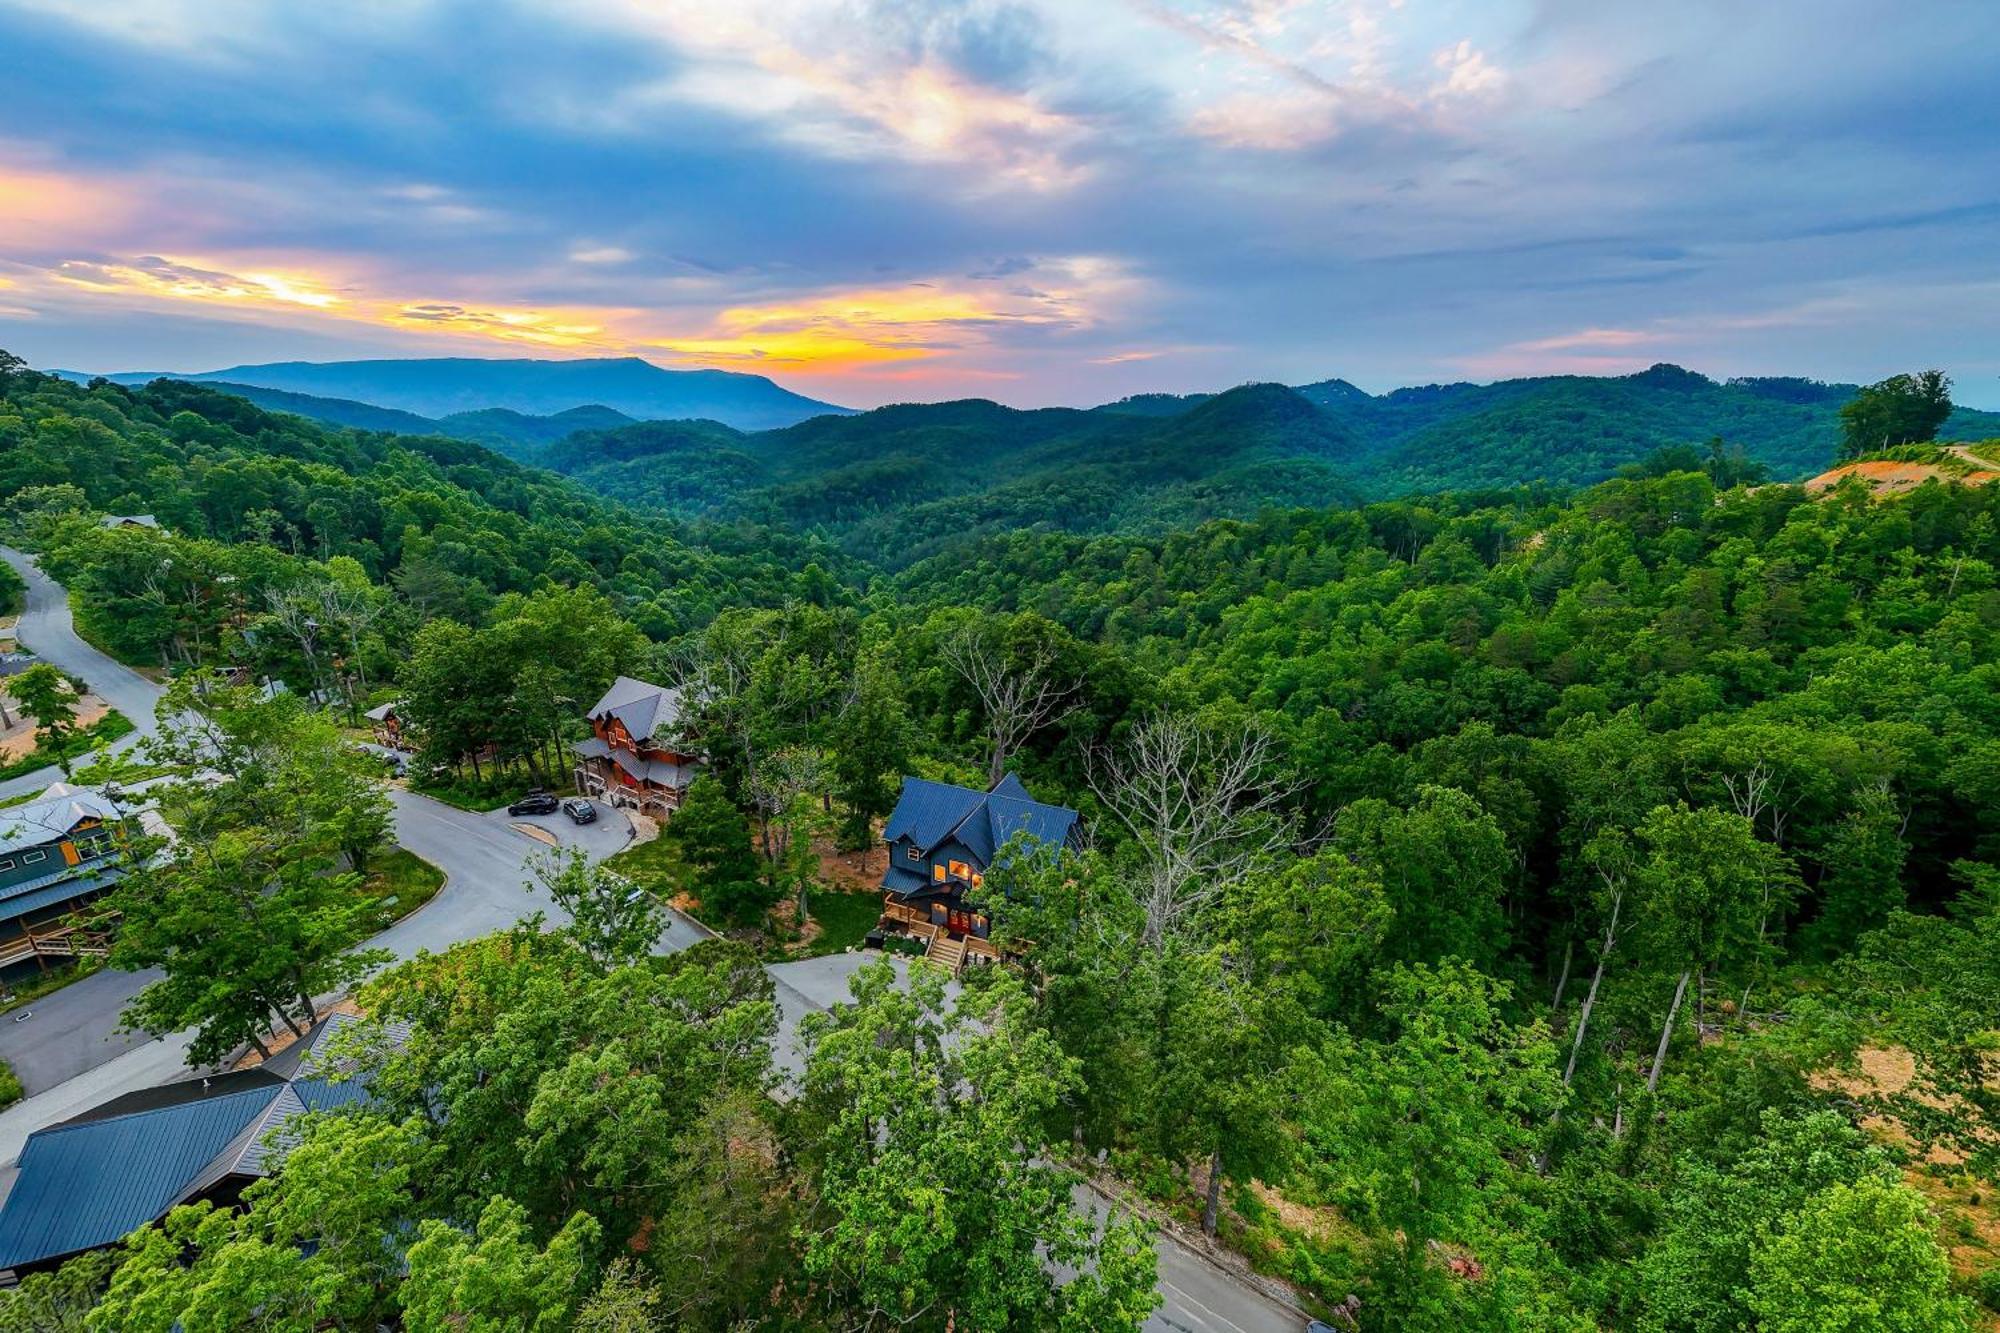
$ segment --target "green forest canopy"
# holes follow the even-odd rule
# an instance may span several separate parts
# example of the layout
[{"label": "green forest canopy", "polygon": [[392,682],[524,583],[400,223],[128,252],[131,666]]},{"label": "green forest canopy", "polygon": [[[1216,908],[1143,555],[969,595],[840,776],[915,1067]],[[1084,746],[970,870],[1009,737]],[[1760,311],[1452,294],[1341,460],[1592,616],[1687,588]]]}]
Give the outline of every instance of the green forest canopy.
[{"label": "green forest canopy", "polygon": [[[173,662],[248,656],[306,686],[314,668],[278,631],[284,599],[346,580],[373,607],[350,652],[386,687],[423,634],[425,679],[489,669],[495,744],[540,747],[548,731],[547,644],[572,622],[607,647],[578,672],[728,663],[732,689],[702,696],[699,721],[736,796],[764,814],[759,756],[861,749],[934,776],[977,781],[989,750],[987,706],[948,660],[969,635],[1056,683],[1065,701],[1012,757],[1031,790],[1083,810],[1097,849],[1060,873],[1026,863],[993,908],[1002,934],[1036,941],[1026,988],[1000,988],[1021,1045],[989,1067],[1051,1144],[1077,1143],[1198,1222],[1211,1184],[1221,1233],[1328,1305],[1357,1294],[1362,1328],[1763,1328],[1924,1328],[1966,1328],[1972,1299],[2000,1302],[1985,1234],[2000,1170],[1992,1064],[2000,991],[2000,490],[1933,483],[1887,503],[1849,485],[1818,499],[1669,454],[1583,489],[1503,488],[1083,532],[995,524],[886,569],[771,516],[719,525],[649,514],[460,443],[329,430],[187,385],[83,388],[16,373],[0,389],[0,517],[76,590],[81,622],[128,656]],[[661,1190],[661,1209],[700,1209],[714,1181],[558,1134],[561,1101],[591,1095],[590,1060],[630,1067],[591,1039],[574,1060],[521,1052],[512,1102],[454,1122],[445,1165],[427,1135],[387,1145],[432,1187],[382,1201],[380,1227],[429,1226],[417,1283],[355,1286],[367,1311],[433,1309],[469,1245],[564,1283],[566,1309],[677,1279],[666,1260],[619,1267],[635,1178]],[[913,1149],[889,1179],[855,1161],[812,1160],[773,1196],[833,1212],[743,1219],[734,1304],[683,1319],[700,1328],[758,1311],[756,1255],[793,1254],[813,1299],[756,1314],[770,1327],[873,1327],[903,1300],[804,1240],[838,1224],[860,1245],[910,1182],[942,1182],[952,1163]],[[1258,741],[1235,858],[1175,871],[1170,837],[1127,823],[1117,773],[1174,734],[1190,739],[1198,788],[1247,737]],[[961,1327],[1060,1327],[1069,1314],[1036,1290],[954,1292]],[[484,986],[510,1006],[542,1003],[503,950],[472,975],[403,973],[404,1003],[425,1014],[425,987]],[[637,1085],[619,1115],[738,1116],[756,1069],[718,1072],[686,1114]],[[1915,1072],[1896,1087],[1853,1079],[1857,1051],[1900,1049]],[[95,513],[155,512],[173,531],[104,530]],[[117,1281],[168,1284],[147,1240]],[[514,1137],[529,1106],[551,1117],[525,1164]],[[244,1238],[223,1229],[200,1244],[224,1272]],[[639,969],[616,987],[723,985]],[[814,1124],[856,1114],[836,1078]],[[794,1132],[758,1108],[737,1137]],[[1867,1116],[1894,1116],[1908,1139],[1870,1135]],[[468,1070],[497,1051],[459,1031]],[[863,802],[884,774],[840,779]],[[697,1028],[744,1000],[723,989]],[[1924,1152],[1948,1166],[1904,1182]]]}]

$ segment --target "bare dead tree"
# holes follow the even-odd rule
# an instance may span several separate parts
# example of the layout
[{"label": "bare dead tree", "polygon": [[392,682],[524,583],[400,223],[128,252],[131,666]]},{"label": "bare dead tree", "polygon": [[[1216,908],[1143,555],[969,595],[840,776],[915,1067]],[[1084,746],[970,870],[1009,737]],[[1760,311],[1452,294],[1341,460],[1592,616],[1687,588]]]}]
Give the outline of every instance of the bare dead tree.
[{"label": "bare dead tree", "polygon": [[1777,773],[1769,762],[1759,758],[1741,773],[1721,775],[1721,781],[1735,811],[1755,827],[1761,817],[1768,813],[1773,842],[1781,847],[1784,843],[1784,835],[1790,811],[1789,805],[1780,805],[1786,786],[1783,776]]},{"label": "bare dead tree", "polygon": [[[312,596],[322,625],[337,631],[346,642],[347,657],[362,693],[368,688],[361,652],[361,638],[386,609],[386,603],[371,597],[367,590],[327,580],[314,588]],[[351,709],[354,703],[353,690],[347,692]]]},{"label": "bare dead tree", "polygon": [[1023,661],[1014,660],[998,636],[979,624],[969,623],[943,640],[939,656],[977,692],[986,715],[990,752],[988,786],[1000,782],[1007,760],[1030,737],[1073,711],[1075,682],[1062,680],[1055,674],[1052,648],[1043,642]]},{"label": "bare dead tree", "polygon": [[322,673],[319,660],[320,637],[324,627],[317,617],[317,607],[307,598],[296,595],[297,590],[280,590],[273,588],[266,591],[266,601],[272,620],[280,629],[297,642],[306,661],[314,695],[321,692]]},{"label": "bare dead tree", "polygon": [[1091,786],[1105,806],[1136,840],[1144,865],[1141,896],[1145,914],[1145,942],[1156,950],[1240,881],[1260,859],[1290,844],[1288,829],[1279,812],[1298,785],[1274,776],[1275,742],[1260,729],[1222,732],[1185,717],[1162,713],[1139,725],[1122,754],[1099,758],[1092,764]]},{"label": "bare dead tree", "polygon": [[[745,791],[759,817],[763,854],[773,876],[785,867],[792,849],[796,808],[802,798],[826,785],[827,759],[823,751],[806,747],[791,747],[763,753],[746,773]],[[802,877],[797,884],[797,922],[803,927],[808,915],[808,879]]]}]

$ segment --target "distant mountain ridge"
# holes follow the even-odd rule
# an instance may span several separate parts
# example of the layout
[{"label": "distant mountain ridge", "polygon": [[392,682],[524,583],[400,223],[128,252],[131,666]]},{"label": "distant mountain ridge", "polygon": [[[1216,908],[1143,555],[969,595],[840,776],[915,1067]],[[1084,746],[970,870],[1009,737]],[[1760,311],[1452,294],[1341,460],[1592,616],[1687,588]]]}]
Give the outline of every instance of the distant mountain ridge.
[{"label": "distant mountain ridge", "polygon": [[[1299,387],[1252,383],[1218,394],[1143,394],[1090,409],[1014,409],[984,400],[899,405],[762,432],[741,432],[715,422],[660,422],[574,435],[551,447],[541,461],[603,494],[692,518],[746,519],[823,532],[893,569],[954,543],[1026,527],[1083,532],[1161,530],[1276,507],[1313,507],[1403,494],[1595,483],[1664,449],[1724,438],[1785,482],[1812,476],[1830,464],[1839,436],[1839,410],[1856,388],[1801,379],[1713,380],[1675,365],[1618,377],[1552,376],[1493,383],[1416,386],[1374,396],[1338,378]],[[1947,438],[2000,437],[2000,415],[1960,409],[1945,425]]]},{"label": "distant mountain ridge", "polygon": [[[552,360],[505,358],[437,358],[267,363],[194,373],[122,372],[104,376],[117,383],[140,384],[159,378],[222,383],[348,401],[440,420],[461,413],[503,409],[530,416],[551,416],[587,405],[608,408],[634,420],[707,418],[747,430],[777,429],[821,414],[846,414],[850,409],[797,394],[760,375],[718,370],[669,370],[637,357]],[[55,371],[68,379],[89,380],[83,372]]]},{"label": "distant mountain ridge", "polygon": [[416,436],[436,435],[478,443],[518,462],[535,463],[547,445],[579,431],[612,429],[636,423],[632,417],[600,405],[585,405],[546,416],[534,416],[499,407],[458,413],[435,419],[353,400],[317,396],[207,379],[200,383],[268,410],[292,413],[324,424]]}]

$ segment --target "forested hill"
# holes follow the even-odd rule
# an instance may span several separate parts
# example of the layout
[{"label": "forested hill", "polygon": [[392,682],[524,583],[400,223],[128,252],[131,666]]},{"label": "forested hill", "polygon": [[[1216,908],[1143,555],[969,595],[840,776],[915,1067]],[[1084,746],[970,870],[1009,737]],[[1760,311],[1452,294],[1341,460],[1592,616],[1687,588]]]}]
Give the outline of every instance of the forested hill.
[{"label": "forested hill", "polygon": [[[1591,485],[1668,447],[1701,446],[1718,437],[1779,480],[1802,480],[1830,464],[1840,433],[1838,412],[1855,388],[1803,380],[1712,380],[1668,365],[1619,378],[1559,377],[1402,389],[1378,398],[1336,379],[1303,388],[1252,384],[1207,397],[1142,396],[1092,410],[1013,410],[983,400],[894,406],[845,418],[819,418],[779,431],[744,434],[712,422],[657,423],[574,436],[549,451],[543,461],[602,493],[684,514],[707,514],[829,529],[851,547],[894,565],[923,557],[948,540],[1037,525],[1079,532],[1165,530],[1207,517],[1246,516],[1271,505],[1320,505],[1350,498],[1534,484]],[[1947,436],[1981,438],[2000,433],[2000,415],[1959,410],[1945,426]]]},{"label": "forested hill", "polygon": [[269,410],[296,414],[324,424],[408,435],[438,435],[476,442],[519,462],[536,460],[546,446],[579,431],[611,429],[632,424],[634,418],[600,405],[583,405],[548,415],[534,415],[497,407],[452,413],[435,419],[351,399],[331,398],[223,381],[202,381],[205,386],[239,397]]},{"label": "forested hill", "polygon": [[1351,479],[1362,451],[1346,429],[1294,392],[1278,385],[1249,385],[1218,395],[1167,418],[1053,408],[1022,412],[982,400],[888,407],[851,417],[819,417],[782,430],[746,435],[713,422],[662,422],[574,436],[549,451],[544,461],[603,494],[685,515],[741,517],[798,528],[829,528],[849,548],[891,568],[978,536],[1040,525],[1078,532],[1161,531],[1219,515],[1247,515],[1274,506],[1343,504],[1359,497]]},{"label": "forested hill", "polygon": [[[105,382],[91,389],[49,375],[0,375],[0,490],[15,521],[49,521],[71,510],[155,514],[166,527],[198,543],[207,578],[226,573],[257,584],[303,577],[287,563],[349,557],[364,578],[397,587],[425,613],[477,618],[498,594],[527,591],[547,582],[600,586],[647,632],[664,637],[705,624],[721,607],[824,595],[828,574],[842,558],[811,538],[710,526],[698,542],[681,522],[618,505],[540,469],[526,468],[462,440],[332,429],[292,415],[268,412],[224,391],[165,379],[138,389]],[[146,640],[170,614],[142,623],[119,617],[103,626],[115,645],[144,657],[156,645]],[[145,579],[146,570],[91,570],[91,577]],[[198,576],[185,560],[178,574]]]},{"label": "forested hill", "polygon": [[[388,1114],[324,1117],[248,1209],[154,1231],[67,1279],[70,1303],[106,1301],[92,1327],[168,1329],[186,1301],[316,1312],[295,1324],[376,1327],[420,1307],[447,1246],[497,1283],[567,1235],[572,1306],[632,1282],[672,1291],[678,1328],[822,1330],[882,1325],[1137,1332],[1152,1261],[1068,1265],[1124,1278],[1134,1298],[1057,1316],[1047,1244],[1097,1230],[1061,1207],[1084,1160],[1295,1285],[1313,1312],[1359,1308],[1364,1331],[1798,1333],[1830,1327],[1971,1333],[1975,1299],[2000,1312],[2000,1109],[1993,1098],[2000,962],[2000,485],[1967,486],[1976,463],[1908,491],[1723,484],[1681,450],[1583,490],[1529,487],[1276,511],[1149,531],[1173,506],[1277,468],[1332,487],[1360,448],[1355,431],[1292,390],[1257,386],[1175,410],[1019,413],[971,402],[796,427],[776,461],[763,440],[700,423],[610,433],[599,467],[679,460],[651,474],[726,491],[734,467],[803,516],[841,497],[768,474],[835,475],[874,434],[898,437],[906,512],[963,525],[974,504],[923,490],[930,476],[1038,476],[1050,513],[1082,467],[1099,469],[1106,514],[1150,487],[1134,531],[978,530],[887,576],[789,529],[688,524],[635,511],[461,441],[331,430],[191,384],[80,387],[0,365],[0,524],[71,588],[82,631],[135,661],[250,667],[347,703],[401,699],[424,775],[472,766],[470,796],[496,806],[559,763],[581,707],[620,674],[680,672],[709,770],[664,831],[658,884],[755,937],[647,961],[658,922],[493,939],[374,982],[372,1012],[417,1026],[385,1070]],[[804,1095],[773,1110],[769,991],[757,952],[798,938],[798,906],[825,922],[816,838],[873,842],[905,773],[981,785],[998,758],[1037,798],[1078,809],[1092,845],[1073,860],[996,862],[976,903],[1031,961],[966,974],[979,1025],[960,1040],[914,1012],[884,975],[809,1053]],[[168,891],[185,938],[223,936],[242,900],[133,876],[117,890],[126,926]],[[371,1188],[335,1246],[274,1246],[272,1235],[320,1237],[327,1189],[353,1190],[358,1161]],[[179,989],[220,1034],[254,968]],[[983,1237],[991,1265],[899,1239],[915,1197],[933,1233]],[[866,1285],[842,1265],[852,1253],[893,1253],[895,1283]],[[1207,442],[1174,473],[1158,459],[1167,427]],[[542,1321],[553,1333],[648,1324],[577,1317],[565,1305]],[[168,529],[103,527],[103,512],[155,512]],[[898,530],[863,505],[849,533]]]}]

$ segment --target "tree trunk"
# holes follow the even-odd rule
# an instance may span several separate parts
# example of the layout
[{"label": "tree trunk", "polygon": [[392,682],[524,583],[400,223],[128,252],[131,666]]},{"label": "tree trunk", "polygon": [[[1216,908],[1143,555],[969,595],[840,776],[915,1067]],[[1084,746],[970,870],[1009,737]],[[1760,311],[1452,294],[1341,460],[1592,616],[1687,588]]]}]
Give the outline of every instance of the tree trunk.
[{"label": "tree trunk", "polygon": [[1566,942],[1561,970],[1556,984],[1552,1001],[1552,1013],[1559,1013],[1570,975],[1573,956],[1574,940],[1573,935]]},{"label": "tree trunk", "polygon": [[1671,1005],[1665,1021],[1652,1065],[1649,1071],[1646,1086],[1649,1094],[1656,1091],[1675,1021],[1691,977],[1691,969],[1683,971],[1680,975]]},{"label": "tree trunk", "polygon": [[1598,956],[1591,983],[1581,1010],[1574,1038],[1563,1077],[1564,1087],[1570,1086],[1610,952],[1615,946],[1616,937],[1615,933],[1622,902],[1622,891],[1614,896],[1611,914]]},{"label": "tree trunk", "polygon": [[1009,751],[999,739],[993,739],[989,768],[989,788],[997,785],[1005,773],[1005,764]]},{"label": "tree trunk", "polygon": [[262,1059],[267,1060],[271,1057],[271,1053],[265,1042],[259,1037],[254,1035],[249,1039],[252,1047]]},{"label": "tree trunk", "polygon": [[1220,1199],[1223,1175],[1221,1150],[1219,1145],[1212,1154],[1209,1165],[1209,1176],[1202,1222],[1203,1234],[1212,1238],[1216,1235],[1219,1218]]}]

